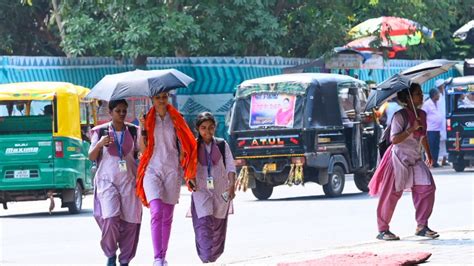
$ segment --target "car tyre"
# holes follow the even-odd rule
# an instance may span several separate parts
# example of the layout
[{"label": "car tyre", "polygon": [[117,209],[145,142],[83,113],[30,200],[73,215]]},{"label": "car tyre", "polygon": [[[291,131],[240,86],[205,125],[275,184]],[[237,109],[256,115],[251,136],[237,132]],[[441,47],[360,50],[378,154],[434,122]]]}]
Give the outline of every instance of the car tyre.
[{"label": "car tyre", "polygon": [[82,187],[78,181],[74,190],[74,201],[69,203],[68,204],[69,213],[71,214],[75,214],[79,213],[82,209],[82,204],[83,192]]},{"label": "car tyre", "polygon": [[465,161],[463,160],[459,160],[455,162],[453,162],[453,167],[456,172],[463,172],[465,170],[466,164],[465,166]]},{"label": "car tyre", "polygon": [[344,188],[345,180],[344,171],[342,167],[338,165],[335,165],[331,174],[330,172],[328,178],[328,183],[324,185],[323,184],[323,189],[326,196],[331,197],[337,197],[341,195]]},{"label": "car tyre", "polygon": [[256,188],[252,188],[252,192],[257,199],[262,200],[267,200],[272,194],[273,190],[273,186],[266,184],[266,183],[255,180],[256,184]]}]

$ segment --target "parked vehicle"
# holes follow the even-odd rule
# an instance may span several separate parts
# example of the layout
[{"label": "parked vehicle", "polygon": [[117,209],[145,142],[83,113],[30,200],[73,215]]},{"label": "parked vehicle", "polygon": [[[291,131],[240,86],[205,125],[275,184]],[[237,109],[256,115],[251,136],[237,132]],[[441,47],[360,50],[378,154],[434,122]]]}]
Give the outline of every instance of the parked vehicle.
[{"label": "parked vehicle", "polygon": [[52,82],[32,82],[30,83],[16,83],[0,85],[0,202],[6,210],[8,202],[21,201],[44,200],[50,198],[53,205],[53,197],[60,198],[62,202],[61,207],[67,207],[70,213],[77,213],[81,211],[83,195],[90,193],[93,187],[91,165],[87,155],[90,146],[88,133],[90,128],[95,124],[95,112],[91,101],[84,100],[84,96],[90,91],[86,88],[68,83]]},{"label": "parked vehicle", "polygon": [[244,171],[248,176],[248,185],[257,199],[267,199],[272,195],[273,187],[284,184],[292,185],[308,182],[315,182],[322,185],[326,195],[332,197],[342,195],[345,183],[345,174],[354,173],[355,184],[362,191],[368,191],[368,184],[377,162],[377,142],[380,131],[378,124],[374,127],[372,113],[359,113],[364,109],[366,98],[364,91],[367,86],[364,82],[346,75],[313,73],[272,76],[245,81],[237,89],[229,120],[230,147],[233,151],[239,171]]},{"label": "parked vehicle", "polygon": [[474,76],[465,76],[451,79],[446,86],[446,105],[447,133],[447,142],[446,142],[449,159],[453,164],[454,171],[460,172],[464,171],[465,167],[470,165],[474,165]]}]

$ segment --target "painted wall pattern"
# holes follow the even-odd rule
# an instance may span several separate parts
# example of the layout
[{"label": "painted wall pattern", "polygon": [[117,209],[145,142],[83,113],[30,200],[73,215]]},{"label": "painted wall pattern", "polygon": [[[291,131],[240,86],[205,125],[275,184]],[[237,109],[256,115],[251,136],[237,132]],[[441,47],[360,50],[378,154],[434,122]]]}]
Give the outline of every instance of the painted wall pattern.
[{"label": "painted wall pattern", "polygon": [[[177,93],[178,107],[189,122],[193,121],[197,113],[204,111],[212,111],[218,119],[218,136],[225,136],[225,117],[232,104],[233,93],[236,86],[245,80],[265,76],[281,74],[284,68],[307,63],[311,61],[310,59],[274,57],[164,57],[162,58],[148,58],[147,65],[149,69],[160,69],[175,68],[187,74],[196,80],[189,88],[179,89]],[[38,57],[0,56],[0,83],[5,83],[35,81],[65,81],[91,88],[105,75],[134,70],[132,59],[118,60],[108,57],[84,57],[76,58],[54,57]],[[390,60],[382,70],[354,70],[361,80],[373,80],[378,83],[398,72],[422,62],[418,60]],[[423,85],[425,91],[434,86],[434,79]],[[453,69],[440,77],[445,78],[456,75]]]}]

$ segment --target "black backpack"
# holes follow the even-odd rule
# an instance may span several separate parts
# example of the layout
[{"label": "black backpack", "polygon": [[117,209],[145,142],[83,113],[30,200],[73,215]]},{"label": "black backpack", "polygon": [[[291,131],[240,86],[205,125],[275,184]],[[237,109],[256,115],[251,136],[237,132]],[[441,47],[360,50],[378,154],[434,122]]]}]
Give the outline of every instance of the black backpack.
[{"label": "black backpack", "polygon": [[[225,140],[221,138],[215,138],[216,142],[216,146],[217,145],[220,152],[222,156],[224,167],[226,167],[226,157],[225,153],[226,149]],[[198,141],[198,150],[199,148],[200,143],[201,145],[201,141]]]},{"label": "black backpack", "polygon": [[408,120],[407,115],[408,117],[407,111],[403,108],[395,113],[392,118],[390,125],[386,127],[382,134],[381,138],[379,139],[378,146],[379,153],[381,158],[383,157],[385,153],[388,148],[392,143],[390,139],[391,130],[391,126],[393,121],[393,119],[396,113],[400,113],[402,116],[404,121],[403,125],[405,125],[403,127],[405,130],[408,124]]}]

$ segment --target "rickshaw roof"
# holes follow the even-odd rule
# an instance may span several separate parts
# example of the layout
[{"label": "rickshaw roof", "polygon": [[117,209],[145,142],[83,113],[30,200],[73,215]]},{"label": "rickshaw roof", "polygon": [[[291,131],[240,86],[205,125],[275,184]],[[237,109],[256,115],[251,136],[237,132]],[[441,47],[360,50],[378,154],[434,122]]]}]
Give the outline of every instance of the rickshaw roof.
[{"label": "rickshaw roof", "polygon": [[84,87],[64,82],[21,82],[23,83],[18,83],[0,84],[0,100],[52,100],[55,96],[68,95],[77,95],[81,99],[85,97],[89,92],[90,90]]},{"label": "rickshaw roof", "polygon": [[469,75],[471,76],[465,76],[452,78],[450,82],[446,85],[451,86],[461,86],[470,84],[474,84],[474,75]]},{"label": "rickshaw roof", "polygon": [[265,77],[248,80],[244,81],[239,87],[243,88],[244,87],[262,84],[287,83],[301,83],[310,84],[321,83],[319,84],[328,83],[334,83],[351,81],[359,83],[363,83],[364,82],[354,78],[346,75],[325,73],[295,73],[293,74],[285,74]]}]

